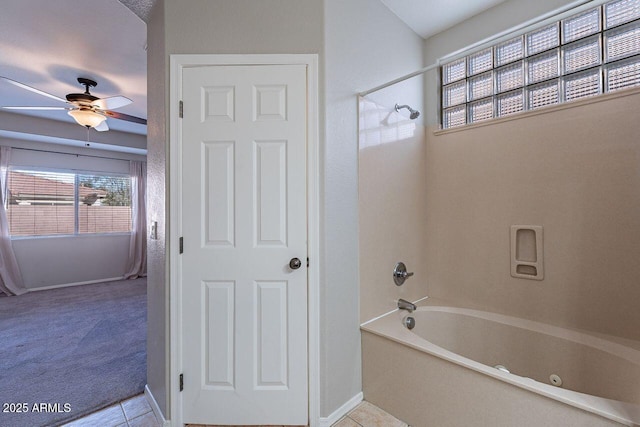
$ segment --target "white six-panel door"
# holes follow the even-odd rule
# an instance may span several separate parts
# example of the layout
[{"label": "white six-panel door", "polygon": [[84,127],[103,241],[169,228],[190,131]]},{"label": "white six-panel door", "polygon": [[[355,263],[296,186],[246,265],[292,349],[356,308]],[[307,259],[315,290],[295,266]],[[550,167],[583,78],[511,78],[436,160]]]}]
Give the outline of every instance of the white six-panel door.
[{"label": "white six-panel door", "polygon": [[[182,122],[182,205],[183,252],[181,262],[182,361],[184,378],[182,402],[183,422],[198,424],[272,424],[304,425],[308,424],[307,329],[306,95],[306,65],[247,66],[209,66],[184,69],[182,79],[184,110]],[[290,261],[296,257],[301,261],[301,268],[291,268]]]}]

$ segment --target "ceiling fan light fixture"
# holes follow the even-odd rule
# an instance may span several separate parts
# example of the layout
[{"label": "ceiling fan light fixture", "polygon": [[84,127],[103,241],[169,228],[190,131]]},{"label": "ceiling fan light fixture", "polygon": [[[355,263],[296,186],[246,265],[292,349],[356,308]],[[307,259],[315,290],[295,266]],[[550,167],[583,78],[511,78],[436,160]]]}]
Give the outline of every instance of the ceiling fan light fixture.
[{"label": "ceiling fan light fixture", "polygon": [[99,125],[106,120],[106,117],[100,114],[90,110],[86,109],[78,109],[67,112],[79,124],[86,127],[91,127],[93,128]]}]

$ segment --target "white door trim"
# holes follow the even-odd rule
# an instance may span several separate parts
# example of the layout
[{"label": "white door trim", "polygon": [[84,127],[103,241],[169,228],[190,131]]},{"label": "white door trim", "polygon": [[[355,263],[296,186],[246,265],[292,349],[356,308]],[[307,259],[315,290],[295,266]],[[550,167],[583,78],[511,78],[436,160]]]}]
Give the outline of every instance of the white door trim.
[{"label": "white door trim", "polygon": [[182,404],[179,388],[179,375],[182,370],[181,349],[182,345],[180,308],[181,266],[178,243],[181,233],[182,207],[181,194],[181,121],[179,117],[179,102],[182,98],[182,69],[189,67],[220,65],[285,65],[298,64],[307,66],[307,98],[308,102],[307,117],[308,128],[307,141],[307,180],[308,246],[309,261],[308,278],[308,351],[309,417],[310,427],[318,427],[320,419],[320,376],[319,349],[320,331],[319,280],[320,257],[319,242],[319,129],[318,54],[284,54],[226,55],[204,54],[174,54],[170,56],[169,99],[169,158],[167,163],[169,171],[169,229],[167,247],[169,259],[169,343],[168,403],[171,413],[171,425],[177,427],[183,425],[181,412]]}]

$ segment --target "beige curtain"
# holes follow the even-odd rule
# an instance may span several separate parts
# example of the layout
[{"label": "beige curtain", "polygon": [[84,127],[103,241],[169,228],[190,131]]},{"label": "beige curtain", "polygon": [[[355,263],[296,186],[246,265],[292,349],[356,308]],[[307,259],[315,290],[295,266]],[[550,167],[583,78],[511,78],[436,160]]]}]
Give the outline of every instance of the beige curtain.
[{"label": "beige curtain", "polygon": [[132,279],[147,276],[146,235],[146,163],[138,161],[130,161],[130,173],[132,180],[132,189],[131,193],[132,205],[132,231],[130,241],[128,262],[126,272],[124,276],[125,279]]},{"label": "beige curtain", "polygon": [[11,153],[11,148],[3,146],[0,149],[0,291],[8,295],[20,295],[29,291],[24,285],[22,277],[13,249],[10,235],[6,209],[8,204],[8,171]]}]

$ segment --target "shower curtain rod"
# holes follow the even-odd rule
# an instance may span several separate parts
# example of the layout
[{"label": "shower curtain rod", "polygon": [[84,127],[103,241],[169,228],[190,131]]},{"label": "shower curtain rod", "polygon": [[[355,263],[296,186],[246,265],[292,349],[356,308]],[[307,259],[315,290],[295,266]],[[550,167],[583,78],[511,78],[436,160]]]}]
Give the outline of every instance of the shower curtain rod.
[{"label": "shower curtain rod", "polygon": [[411,78],[424,73],[433,69],[439,66],[438,62],[434,63],[421,69],[408,74],[391,81],[378,86],[363,92],[358,93],[359,96],[363,97],[377,91]]},{"label": "shower curtain rod", "polygon": [[597,5],[602,4],[609,0],[576,0],[572,2],[542,15],[538,17],[527,21],[513,28],[501,32],[443,57],[434,63],[423,68],[363,92],[357,94],[362,97],[403,81],[424,73],[438,67],[444,60],[448,61],[467,54],[470,50],[478,49],[488,44],[494,43],[511,36],[515,33],[523,32],[528,28],[545,22],[554,20],[559,18],[559,15],[576,13],[581,10]]}]

